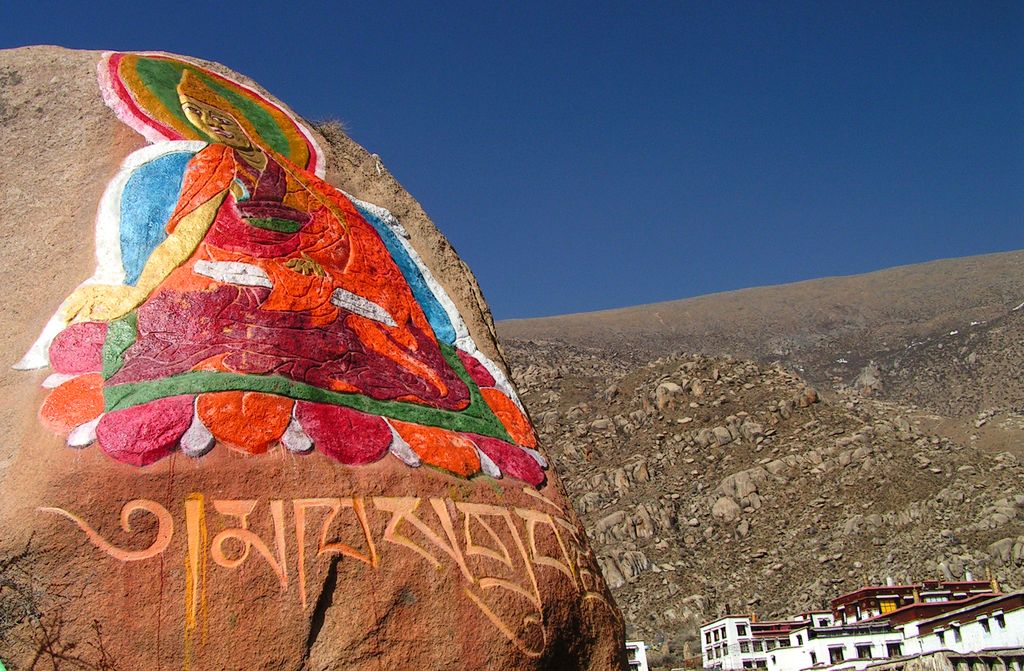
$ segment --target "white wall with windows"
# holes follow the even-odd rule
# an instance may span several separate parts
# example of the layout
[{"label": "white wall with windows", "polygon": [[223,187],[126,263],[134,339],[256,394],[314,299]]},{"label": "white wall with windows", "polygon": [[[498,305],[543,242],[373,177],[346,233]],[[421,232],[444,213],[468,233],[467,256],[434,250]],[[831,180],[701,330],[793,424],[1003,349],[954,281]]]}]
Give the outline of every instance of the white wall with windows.
[{"label": "white wall with windows", "polygon": [[909,623],[905,630],[909,645],[912,646],[911,654],[926,653],[942,650],[964,653],[988,649],[1024,647],[1024,609],[1019,608],[1006,611],[997,608],[987,612],[976,613],[966,612],[961,617],[954,613],[952,621],[937,628],[929,633],[919,635],[920,623]]},{"label": "white wall with windows", "polygon": [[740,669],[764,668],[767,663],[766,654],[769,642],[761,640],[754,640],[751,627],[751,618],[747,616],[728,616],[711,623],[701,628],[702,661],[705,669],[720,669],[724,671],[732,671]]},{"label": "white wall with windows", "polygon": [[[722,671],[731,671],[745,669],[767,669],[769,654],[774,650],[788,646],[790,642],[789,632],[779,632],[775,635],[768,635],[763,632],[766,623],[754,623],[749,616],[727,616],[701,627],[702,660],[705,669],[718,669]],[[784,622],[788,624],[808,620],[803,615]],[[815,614],[823,621],[831,622],[831,615]],[[758,626],[763,630],[755,637],[753,632]]]},{"label": "white wall with windows", "polygon": [[842,664],[844,668],[861,670],[865,668],[871,663],[878,660],[901,656],[903,652],[903,637],[899,631],[879,632],[821,636],[809,628],[797,630],[791,633],[791,646],[777,649],[768,655],[767,671],[794,671],[815,666],[825,666]]},{"label": "white wall with windows", "polygon": [[743,669],[764,669],[768,671],[799,671],[814,667],[822,671],[860,671],[883,660],[946,651],[966,654],[988,650],[1024,648],[1024,608],[1021,604],[1021,593],[997,597],[931,618],[893,626],[884,621],[842,625],[833,623],[832,618],[809,614],[785,622],[796,628],[776,636],[765,635],[766,623],[756,625],[758,636],[754,638],[751,618],[744,616],[728,616],[703,626],[700,631],[704,669],[719,671],[739,671]]},{"label": "white wall with windows", "polygon": [[642,641],[626,641],[625,645],[627,657],[628,671],[649,671],[649,668],[646,655],[646,644]]}]

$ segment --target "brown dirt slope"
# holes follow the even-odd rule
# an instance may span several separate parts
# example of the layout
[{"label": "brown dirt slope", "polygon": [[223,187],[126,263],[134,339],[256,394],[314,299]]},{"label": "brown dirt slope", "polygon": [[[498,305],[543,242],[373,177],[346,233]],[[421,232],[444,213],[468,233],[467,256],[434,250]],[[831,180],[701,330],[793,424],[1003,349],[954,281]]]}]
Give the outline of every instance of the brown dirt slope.
[{"label": "brown dirt slope", "polygon": [[754,288],[687,299],[612,310],[535,319],[501,321],[498,328],[503,340],[556,340],[600,348],[617,353],[658,356],[678,350],[749,357],[762,362],[781,361],[817,381],[831,377],[827,365],[842,357],[849,360],[848,370],[862,362],[849,359],[902,349],[911,343],[979,321],[988,321],[1004,315],[1024,300],[1024,250],[904,266],[861,275],[826,278],[784,285]]},{"label": "brown dirt slope", "polygon": [[671,668],[699,651],[698,624],[726,612],[755,612],[768,618],[825,606],[839,593],[886,579],[958,578],[991,575],[1008,588],[1024,588],[1024,384],[1018,374],[1024,363],[1024,251],[900,267],[871,274],[747,290],[612,311],[498,323],[520,389],[546,443],[558,447],[554,458],[600,557],[601,566],[627,619],[629,634],[653,644],[653,669]]}]

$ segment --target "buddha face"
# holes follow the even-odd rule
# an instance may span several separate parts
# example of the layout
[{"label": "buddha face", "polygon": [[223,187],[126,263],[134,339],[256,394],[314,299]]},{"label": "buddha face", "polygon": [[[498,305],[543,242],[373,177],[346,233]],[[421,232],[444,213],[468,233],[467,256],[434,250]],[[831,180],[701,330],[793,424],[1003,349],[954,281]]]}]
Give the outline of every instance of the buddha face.
[{"label": "buddha face", "polygon": [[179,96],[182,110],[189,122],[198,129],[216,141],[236,149],[250,149],[253,145],[242,128],[231,115],[219,109],[182,94]]}]

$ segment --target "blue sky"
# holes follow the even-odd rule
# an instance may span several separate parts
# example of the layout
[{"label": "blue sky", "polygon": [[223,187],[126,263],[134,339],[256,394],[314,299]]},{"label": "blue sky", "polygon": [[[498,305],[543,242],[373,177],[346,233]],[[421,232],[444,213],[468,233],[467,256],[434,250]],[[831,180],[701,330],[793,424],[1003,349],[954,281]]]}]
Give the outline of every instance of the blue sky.
[{"label": "blue sky", "polygon": [[0,28],[0,48],[43,43],[81,48],[166,50],[215,60],[252,77],[308,119],[341,119],[354,139],[380,156],[472,267],[497,318],[537,316],[646,303],[744,287],[866,271],[934,259],[1024,248],[1024,6],[1021,2],[787,2],[514,3],[213,3],[17,3],[6,9]]}]

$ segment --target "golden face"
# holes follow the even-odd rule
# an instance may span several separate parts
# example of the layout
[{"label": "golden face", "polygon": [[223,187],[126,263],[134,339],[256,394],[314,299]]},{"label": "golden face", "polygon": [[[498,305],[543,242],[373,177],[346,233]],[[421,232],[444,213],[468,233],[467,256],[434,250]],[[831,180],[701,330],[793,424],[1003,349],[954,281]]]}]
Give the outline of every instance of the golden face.
[{"label": "golden face", "polygon": [[184,95],[179,95],[182,110],[190,123],[198,129],[218,142],[237,149],[247,149],[253,146],[242,128],[230,114],[211,106]]}]

